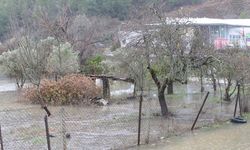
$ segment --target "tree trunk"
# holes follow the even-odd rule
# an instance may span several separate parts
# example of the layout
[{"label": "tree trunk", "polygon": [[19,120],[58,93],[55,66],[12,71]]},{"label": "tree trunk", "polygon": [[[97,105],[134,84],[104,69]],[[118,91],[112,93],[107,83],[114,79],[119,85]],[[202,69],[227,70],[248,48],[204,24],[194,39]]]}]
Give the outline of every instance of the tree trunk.
[{"label": "tree trunk", "polygon": [[174,94],[173,87],[173,81],[172,80],[168,82],[167,90],[167,94],[172,95],[170,94]]},{"label": "tree trunk", "polygon": [[231,101],[231,97],[234,93],[236,91],[238,82],[237,82],[235,87],[233,91],[230,93],[230,90],[232,85],[232,81],[229,77],[227,80],[228,82],[227,86],[226,84],[225,93],[224,100],[227,101]]},{"label": "tree trunk", "polygon": [[102,79],[103,83],[103,98],[106,99],[110,99],[110,87],[109,80],[106,78],[104,78]]},{"label": "tree trunk", "polygon": [[249,112],[248,99],[246,98],[245,91],[245,86],[246,85],[242,84],[242,88],[243,98],[242,97],[243,101],[243,112],[245,113]]},{"label": "tree trunk", "polygon": [[133,97],[135,98],[136,96],[136,82],[134,82]]},{"label": "tree trunk", "polygon": [[201,68],[200,70],[200,82],[201,88],[201,92],[204,92],[203,77],[203,72]]},{"label": "tree trunk", "polygon": [[211,77],[212,75],[213,88],[215,93],[217,91],[217,87],[215,75],[212,73]]},{"label": "tree trunk", "polygon": [[225,90],[224,100],[226,101],[230,101],[231,100],[229,92],[230,90],[230,86],[228,84]]},{"label": "tree trunk", "polygon": [[149,64],[147,68],[148,69],[150,73],[152,78],[156,85],[158,89],[158,99],[160,104],[162,116],[167,116],[169,112],[168,111],[168,110],[165,98],[165,90],[169,81],[167,77],[162,84],[161,82],[160,82],[157,77],[156,73],[150,66]]},{"label": "tree trunk", "polygon": [[162,116],[167,116],[168,114],[168,110],[166,102],[164,92],[165,94],[165,89],[160,89],[162,90],[158,89],[158,97],[161,109]]}]

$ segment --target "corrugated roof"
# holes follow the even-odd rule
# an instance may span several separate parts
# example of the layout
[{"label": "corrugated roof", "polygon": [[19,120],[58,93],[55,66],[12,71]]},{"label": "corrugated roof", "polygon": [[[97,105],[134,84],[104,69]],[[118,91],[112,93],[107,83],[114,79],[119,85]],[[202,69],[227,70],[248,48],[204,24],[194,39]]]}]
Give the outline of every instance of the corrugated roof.
[{"label": "corrugated roof", "polygon": [[[225,19],[207,18],[166,18],[166,23],[169,24],[181,23],[185,24],[194,25],[222,25],[239,26],[250,27],[250,19]],[[160,23],[154,23],[152,24],[146,24],[149,25],[160,25]]]},{"label": "corrugated roof", "polygon": [[223,19],[207,18],[188,18],[190,19],[186,19],[192,24],[203,25],[224,25],[239,26],[243,26],[250,27],[250,19]]}]

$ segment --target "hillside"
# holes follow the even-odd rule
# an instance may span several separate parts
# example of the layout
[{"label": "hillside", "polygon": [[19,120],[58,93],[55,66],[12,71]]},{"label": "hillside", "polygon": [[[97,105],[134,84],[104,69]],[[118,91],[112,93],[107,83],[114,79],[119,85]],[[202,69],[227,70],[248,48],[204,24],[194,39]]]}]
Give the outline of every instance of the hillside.
[{"label": "hillside", "polygon": [[200,4],[190,5],[181,7],[177,10],[172,11],[167,13],[168,16],[177,16],[178,13],[177,12],[181,10],[183,13],[184,11],[186,15],[192,17],[200,17],[219,18],[225,18],[223,19],[230,18],[250,18],[250,1],[248,0],[208,0]]}]

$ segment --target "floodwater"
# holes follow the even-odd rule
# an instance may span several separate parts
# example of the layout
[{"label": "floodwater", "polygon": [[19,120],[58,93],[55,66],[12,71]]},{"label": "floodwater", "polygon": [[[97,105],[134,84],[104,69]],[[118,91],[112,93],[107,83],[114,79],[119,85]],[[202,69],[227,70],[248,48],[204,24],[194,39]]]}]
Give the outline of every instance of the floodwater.
[{"label": "floodwater", "polygon": [[4,77],[0,77],[0,92],[12,91],[16,91],[16,85],[13,80],[9,80]]},{"label": "floodwater", "polygon": [[217,128],[205,129],[191,133],[189,133],[182,137],[175,137],[163,140],[162,143],[158,143],[158,145],[143,146],[137,149],[150,150],[150,149],[159,150],[249,150],[250,148],[250,144],[249,140],[250,136],[250,124],[239,125],[232,124],[228,122],[226,125],[223,125]]},{"label": "floodwater", "polygon": [[[138,114],[139,102],[137,99],[129,100],[123,98],[133,93],[133,85],[125,84],[120,85],[116,82],[111,85],[112,96],[116,97],[110,105],[102,107],[94,106],[65,106],[63,107],[49,106],[52,115],[49,119],[49,123],[50,133],[56,137],[51,138],[51,145],[52,149],[62,149],[64,140],[68,149],[78,150],[79,149],[123,149],[127,147],[136,145],[137,141],[138,123]],[[5,91],[0,93],[0,123],[2,127],[2,131],[5,149],[13,150],[26,149],[46,149],[46,141],[44,127],[44,117],[45,113],[39,105],[33,105],[22,100],[18,92],[12,91],[15,86],[13,81],[2,79],[0,82],[0,91]],[[199,93],[199,87],[195,84],[190,84],[175,87],[176,94],[170,96],[166,96],[168,106],[173,115],[171,118],[164,118],[159,116],[160,112],[159,102],[156,99],[154,90],[151,93],[152,97],[144,97],[142,112],[142,117],[141,140],[142,144],[149,143],[153,143],[157,141],[162,137],[166,137],[185,133],[190,130],[192,124],[201,104],[205,94]],[[224,121],[230,118],[233,113],[233,103],[222,103],[218,98],[218,94],[212,93],[207,102],[196,126],[201,127],[213,124],[217,122]],[[62,134],[64,130],[71,135],[69,139],[63,140]],[[206,90],[211,90],[211,85],[206,85]],[[121,100],[116,96],[122,96]]]}]

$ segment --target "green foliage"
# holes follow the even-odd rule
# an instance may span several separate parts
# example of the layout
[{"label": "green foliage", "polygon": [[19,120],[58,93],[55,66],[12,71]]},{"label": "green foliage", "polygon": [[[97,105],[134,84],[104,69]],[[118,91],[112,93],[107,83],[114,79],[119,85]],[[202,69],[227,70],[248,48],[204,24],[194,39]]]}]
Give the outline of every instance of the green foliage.
[{"label": "green foliage", "polygon": [[196,4],[201,2],[204,0],[168,0],[168,2],[171,6],[175,6],[175,7],[191,4]]},{"label": "green foliage", "polygon": [[58,45],[59,46],[53,46],[52,52],[51,53],[48,59],[48,64],[47,68],[48,72],[58,75],[62,75],[60,76],[70,73],[76,73],[79,69],[78,56],[78,52],[74,51],[71,45],[71,44],[66,42],[66,43]]},{"label": "green foliage", "polygon": [[98,55],[96,56],[95,56],[91,58],[88,59],[82,71],[87,74],[95,74],[93,75],[101,74],[103,73],[105,69],[104,68],[104,64],[102,64],[103,60],[103,57]]},{"label": "green foliage", "polygon": [[31,83],[35,84],[35,85],[39,86],[41,78],[47,73],[52,73],[58,75],[64,75],[69,73],[73,73],[77,72],[79,68],[78,57],[78,53],[73,50],[72,46],[68,43],[61,44],[55,47],[55,39],[51,37],[47,37],[49,38],[37,41],[32,41],[27,38],[24,38],[20,41],[18,49],[12,51],[4,52],[0,57],[0,61],[2,65],[3,70],[11,77],[15,77],[17,81],[21,80],[29,79]]},{"label": "green foliage", "polygon": [[242,19],[248,19],[249,17],[248,13],[246,11],[242,11],[240,14],[239,18]]},{"label": "green foliage", "polygon": [[7,31],[8,27],[7,29],[9,23],[9,19],[8,16],[9,18],[8,7],[8,1],[4,0],[0,1],[0,37],[2,37],[6,34],[8,30]]},{"label": "green foliage", "polygon": [[18,48],[17,50],[9,51],[3,53],[0,57],[1,70],[7,75],[10,77],[14,77],[16,80],[17,85],[18,87],[22,87],[24,84],[26,79],[24,71],[25,71],[21,64],[21,60],[20,57],[18,50],[19,52]]},{"label": "green foliage", "polygon": [[89,0],[88,2],[87,9],[87,13],[91,15],[95,15],[100,16],[104,15],[105,16],[109,16],[113,18],[118,18],[121,20],[123,20],[127,18],[129,13],[129,9],[131,5],[131,0]]},{"label": "green foliage", "polygon": [[40,40],[36,41],[32,40],[27,37],[23,38],[22,38],[18,44],[19,45],[18,49],[18,53],[20,58],[20,64],[24,70],[25,75],[29,81],[33,84],[37,86],[39,86],[41,79],[45,73],[46,71],[47,61],[51,50],[50,49],[48,45],[50,45],[50,38],[47,42],[47,40]]},{"label": "green foliage", "polygon": [[8,18],[2,11],[0,8],[0,37],[3,37],[7,32]]}]

